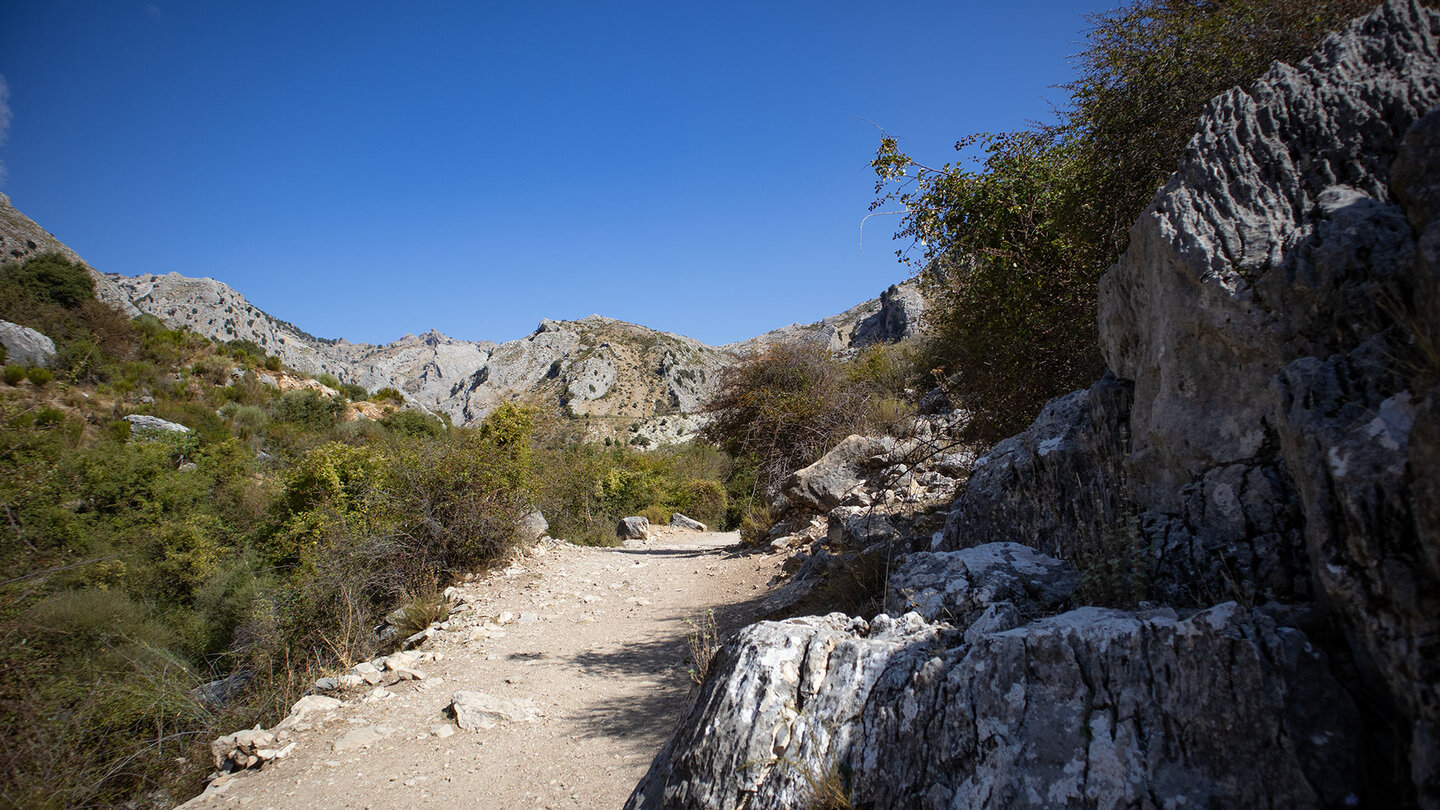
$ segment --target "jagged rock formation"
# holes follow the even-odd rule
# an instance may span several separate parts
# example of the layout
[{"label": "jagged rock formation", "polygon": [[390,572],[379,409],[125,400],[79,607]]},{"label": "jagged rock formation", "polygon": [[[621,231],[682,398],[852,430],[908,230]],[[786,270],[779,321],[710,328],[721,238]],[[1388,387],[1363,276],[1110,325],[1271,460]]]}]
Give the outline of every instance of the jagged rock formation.
[{"label": "jagged rock formation", "polygon": [[835,788],[860,807],[1440,806],[1440,354],[1440,16],[1410,0],[1392,0],[1328,40],[1300,66],[1277,64],[1249,90],[1234,89],[1211,102],[1181,166],[1133,228],[1129,250],[1101,281],[1099,331],[1111,373],[1091,388],[1051,402],[1030,429],[980,458],[956,499],[936,547],[997,557],[996,541],[1018,542],[1072,561],[1108,554],[1132,562],[1131,583],[1153,600],[1134,612],[1084,607],[1058,615],[1034,574],[1015,571],[998,608],[986,577],[959,576],[949,557],[900,558],[888,601],[891,612],[917,606],[942,617],[777,623],[741,635],[632,800],[631,807],[784,807],[818,803]]},{"label": "jagged rock formation", "polygon": [[844,312],[810,324],[792,324],[741,342],[728,344],[722,348],[739,352],[751,351],[770,344],[785,343],[817,344],[841,354],[879,343],[893,343],[919,333],[926,303],[915,279],[888,288],[877,298],[862,303]]},{"label": "jagged rock formation", "polygon": [[[1198,605],[1230,593],[1261,601],[1318,601],[1350,638],[1340,649],[1358,671],[1356,688],[1382,708],[1376,723],[1409,749],[1420,800],[1440,804],[1440,646],[1440,555],[1435,544],[1435,458],[1437,280],[1437,178],[1440,172],[1440,38],[1440,16],[1412,4],[1394,1],[1334,39],[1299,67],[1278,65],[1249,92],[1234,90],[1212,102],[1183,164],[1132,231],[1131,248],[1101,282],[1100,323],[1104,355],[1117,378],[1052,404],[1026,435],[1004,443],[978,465],[973,484],[955,506],[946,534],[948,548],[993,539],[1039,538],[1043,549],[1087,542],[1134,516],[1158,597]],[[1025,504],[1056,503],[1071,514],[1056,516]],[[1091,493],[1074,491],[1075,481],[1090,482]]]},{"label": "jagged rock formation", "polygon": [[[477,421],[502,402],[538,397],[559,403],[586,421],[592,438],[610,437],[644,446],[689,439],[702,427],[701,404],[712,392],[721,371],[745,353],[776,342],[817,340],[840,353],[874,343],[896,341],[918,332],[925,301],[912,282],[893,286],[879,297],[816,324],[786,327],[740,343],[715,348],[690,338],[595,315],[575,321],[543,320],[532,335],[504,343],[455,339],[433,330],[380,346],[319,338],[254,306],[232,287],[213,279],[188,277],[177,274],[128,276],[95,272],[97,297],[133,317],[147,312],[173,328],[184,327],[218,341],[249,340],[306,374],[328,373],[371,390],[393,386],[426,411],[448,414],[458,425]],[[57,251],[78,262],[82,259],[0,196],[0,261],[22,260],[35,253]]]}]

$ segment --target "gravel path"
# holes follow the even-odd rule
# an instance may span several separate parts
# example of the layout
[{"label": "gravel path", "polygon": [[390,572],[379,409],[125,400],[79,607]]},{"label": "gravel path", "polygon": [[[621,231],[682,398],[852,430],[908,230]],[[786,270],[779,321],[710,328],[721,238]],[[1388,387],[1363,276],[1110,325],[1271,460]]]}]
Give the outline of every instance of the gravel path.
[{"label": "gravel path", "polygon": [[[690,690],[686,621],[712,611],[723,630],[751,622],[781,557],[735,554],[738,535],[659,529],[654,539],[634,548],[597,549],[545,544],[509,568],[460,587],[473,609],[454,616],[452,630],[437,633],[422,649],[439,657],[419,664],[425,680],[404,681],[372,694],[352,691],[341,708],[308,715],[291,732],[292,752],[262,769],[225,778],[186,807],[307,808],[481,807],[486,808],[620,808],[685,707]],[[505,722],[489,730],[461,731],[443,713],[458,690],[473,690],[534,707],[540,716],[532,722]]]}]

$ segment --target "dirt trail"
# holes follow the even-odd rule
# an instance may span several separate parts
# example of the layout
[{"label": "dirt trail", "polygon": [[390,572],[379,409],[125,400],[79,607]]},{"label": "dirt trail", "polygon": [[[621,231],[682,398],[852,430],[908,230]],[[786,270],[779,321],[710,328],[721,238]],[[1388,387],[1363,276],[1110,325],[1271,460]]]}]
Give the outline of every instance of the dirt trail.
[{"label": "dirt trail", "polygon": [[[307,808],[479,807],[484,808],[619,808],[684,710],[690,687],[686,620],[713,610],[722,629],[750,622],[781,558],[728,552],[738,535],[659,529],[655,538],[635,548],[591,549],[562,544],[537,546],[543,552],[461,588],[475,608],[454,617],[455,629],[439,633],[422,648],[441,657],[418,665],[426,679],[388,686],[389,698],[363,699],[365,692],[352,693],[340,709],[304,718],[311,727],[291,734],[295,749],[263,769],[234,775],[186,807]],[[507,722],[488,730],[447,732],[456,725],[442,713],[457,690],[476,690],[504,699],[529,699],[542,716],[533,722]],[[346,748],[367,737],[379,737],[364,747]]]}]

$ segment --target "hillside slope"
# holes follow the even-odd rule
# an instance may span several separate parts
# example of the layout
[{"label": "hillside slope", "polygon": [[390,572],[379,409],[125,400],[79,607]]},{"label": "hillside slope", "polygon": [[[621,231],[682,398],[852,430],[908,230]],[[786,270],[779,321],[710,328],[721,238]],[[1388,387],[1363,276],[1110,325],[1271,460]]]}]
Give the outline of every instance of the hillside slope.
[{"label": "hillside slope", "polygon": [[[686,337],[596,315],[573,321],[543,320],[529,336],[504,343],[455,339],[433,330],[378,345],[320,338],[261,310],[230,286],[213,279],[188,277],[178,274],[127,276],[94,272],[99,298],[130,315],[152,314],[172,328],[183,327],[215,340],[250,340],[295,369],[314,375],[328,373],[371,390],[393,386],[419,406],[463,424],[476,422],[501,402],[537,398],[553,401],[589,421],[592,438],[613,437],[642,444],[671,442],[691,437],[701,426],[699,411],[723,370],[747,353],[775,343],[818,342],[839,353],[877,342],[893,342],[916,332],[925,302],[912,282],[891,287],[878,297],[816,323],[783,327],[748,340],[717,347]],[[80,257],[0,195],[0,261],[17,261],[39,252],[57,251],[78,262]]]}]

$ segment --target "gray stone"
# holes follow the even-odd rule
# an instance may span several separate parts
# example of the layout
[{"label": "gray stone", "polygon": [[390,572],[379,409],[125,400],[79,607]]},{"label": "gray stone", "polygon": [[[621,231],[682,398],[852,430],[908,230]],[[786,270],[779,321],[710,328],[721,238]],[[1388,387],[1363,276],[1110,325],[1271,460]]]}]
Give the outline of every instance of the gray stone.
[{"label": "gray stone", "polygon": [[239,670],[224,678],[208,682],[196,687],[190,691],[191,697],[207,709],[214,710],[224,707],[242,694],[253,678],[253,673],[247,670]]},{"label": "gray stone", "polygon": [[211,746],[212,755],[215,768],[220,771],[225,772],[261,767],[268,761],[278,758],[279,752],[275,735],[258,727],[254,729],[242,730],[216,739]]},{"label": "gray stone", "polygon": [[167,432],[184,433],[190,433],[191,429],[186,426],[149,415],[131,414],[123,418],[132,425],[132,434],[159,433]]},{"label": "gray stone", "polygon": [[6,321],[0,320],[0,342],[7,350],[5,363],[10,364],[47,367],[53,362],[56,352],[55,344],[49,337],[33,329]]},{"label": "gray stone", "polygon": [[624,517],[617,526],[617,536],[623,540],[644,540],[649,539],[650,522],[643,516]]},{"label": "gray stone", "polygon": [[680,513],[676,511],[672,516],[669,523],[670,527],[677,527],[701,532],[705,532],[709,530],[707,525]]},{"label": "gray stone", "polygon": [[1087,608],[967,642],[913,615],[867,623],[838,616],[753,625],[717,654],[714,673],[627,803],[627,808],[700,808],[765,810],[811,806],[817,786],[832,780],[857,806],[937,808],[967,807],[1150,806],[1151,797],[1185,798],[1184,806],[1337,806],[1360,787],[1353,743],[1358,721],[1354,707],[1326,669],[1325,659],[1303,635],[1229,603],[1189,618]]},{"label": "gray stone", "polygon": [[[914,611],[928,621],[946,620],[963,629],[992,607],[1003,604],[1009,606],[1005,611],[992,611],[991,622],[998,622],[1000,614],[1032,617],[1051,613],[1067,599],[1077,584],[1077,575],[1069,564],[1037,552],[1032,548],[1014,543],[994,543],[954,552],[918,552],[905,555],[899,559],[887,582],[886,612],[901,614]],[[1006,619],[1012,627],[1018,622]]]},{"label": "gray stone", "polygon": [[536,721],[540,714],[529,699],[511,700],[476,691],[461,690],[454,694],[449,709],[461,729],[471,731],[491,729],[502,723],[527,723]]},{"label": "gray stone", "polygon": [[531,510],[522,517],[517,526],[517,534],[523,542],[532,543],[545,536],[549,526],[548,522],[539,510]]},{"label": "gray stone", "polygon": [[872,472],[903,459],[905,450],[892,438],[851,435],[815,463],[792,474],[784,483],[782,489],[785,498],[795,506],[813,511],[826,512],[840,505],[849,493],[861,487]]}]

